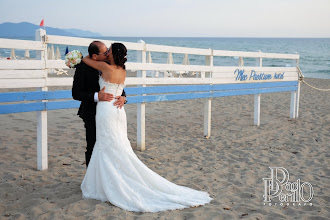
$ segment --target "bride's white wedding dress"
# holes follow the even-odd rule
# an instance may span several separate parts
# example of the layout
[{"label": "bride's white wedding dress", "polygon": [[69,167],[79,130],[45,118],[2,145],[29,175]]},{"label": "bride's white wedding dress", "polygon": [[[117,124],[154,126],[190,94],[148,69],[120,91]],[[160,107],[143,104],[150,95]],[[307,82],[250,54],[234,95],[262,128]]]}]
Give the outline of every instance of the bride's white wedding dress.
[{"label": "bride's white wedding dress", "polygon": [[[114,205],[126,210],[138,212],[154,212],[187,208],[206,204],[212,200],[207,192],[199,191],[172,183],[167,180],[150,169],[140,161],[132,149],[127,136],[127,129],[126,114],[124,108],[118,108],[113,105],[114,99],[110,102],[98,102],[97,106],[96,121],[96,141],[91,159],[83,181],[81,187],[83,198],[90,198],[104,201],[108,201]],[[100,77],[99,83],[101,88],[106,87],[105,91],[119,97],[122,93],[125,84],[118,84],[110,83]]]}]

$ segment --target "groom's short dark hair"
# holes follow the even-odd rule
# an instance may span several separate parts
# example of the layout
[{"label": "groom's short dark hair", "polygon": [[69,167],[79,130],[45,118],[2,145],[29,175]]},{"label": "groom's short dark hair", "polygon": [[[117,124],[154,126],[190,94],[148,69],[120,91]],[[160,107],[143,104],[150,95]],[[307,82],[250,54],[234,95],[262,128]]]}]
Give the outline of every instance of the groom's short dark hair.
[{"label": "groom's short dark hair", "polygon": [[88,50],[88,51],[90,58],[91,58],[93,54],[99,54],[100,50],[99,49],[99,45],[103,42],[99,41],[94,41],[89,45]]}]

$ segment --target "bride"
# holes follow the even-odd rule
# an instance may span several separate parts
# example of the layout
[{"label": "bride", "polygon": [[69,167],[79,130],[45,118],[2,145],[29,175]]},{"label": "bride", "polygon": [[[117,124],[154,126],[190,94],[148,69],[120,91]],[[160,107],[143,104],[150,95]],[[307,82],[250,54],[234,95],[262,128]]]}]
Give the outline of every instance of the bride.
[{"label": "bride", "polygon": [[[103,201],[108,201],[114,205],[126,210],[138,212],[154,212],[187,208],[206,204],[212,200],[207,192],[199,191],[183,186],[177,185],[167,180],[150,169],[142,162],[141,162],[132,149],[127,136],[127,129],[126,114],[123,106],[121,109],[113,105],[114,100],[107,102],[98,102],[96,114],[96,140],[91,159],[81,186],[83,198],[90,198]],[[108,60],[110,65],[104,62],[91,60],[88,55],[82,60],[88,65],[103,72],[99,79],[100,88],[105,87],[105,92],[111,93],[115,96],[121,96],[126,76],[125,66],[127,51],[126,47],[120,43],[113,43],[108,51]]]}]

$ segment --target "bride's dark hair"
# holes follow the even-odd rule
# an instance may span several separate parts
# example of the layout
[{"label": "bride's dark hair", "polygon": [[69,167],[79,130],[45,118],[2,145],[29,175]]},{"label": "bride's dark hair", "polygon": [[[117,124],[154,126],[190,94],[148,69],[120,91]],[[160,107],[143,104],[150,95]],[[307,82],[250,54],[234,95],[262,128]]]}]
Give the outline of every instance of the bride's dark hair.
[{"label": "bride's dark hair", "polygon": [[127,50],[125,46],[121,43],[114,43],[111,45],[112,51],[112,53],[115,65],[122,67],[124,70],[125,68],[125,63],[127,60]]}]

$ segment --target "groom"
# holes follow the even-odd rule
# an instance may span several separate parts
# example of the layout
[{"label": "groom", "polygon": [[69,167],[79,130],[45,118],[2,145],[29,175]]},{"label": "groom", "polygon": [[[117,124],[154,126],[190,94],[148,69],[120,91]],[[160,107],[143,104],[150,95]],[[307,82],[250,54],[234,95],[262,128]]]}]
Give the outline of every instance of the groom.
[{"label": "groom", "polygon": [[[100,90],[99,83],[98,84],[99,76],[99,71],[87,65],[82,61],[76,67],[73,84],[72,91],[73,99],[81,101],[81,104],[78,113],[79,117],[83,119],[86,132],[86,137],[87,145],[85,154],[86,164],[87,168],[93,151],[94,145],[96,141],[96,126],[95,121],[96,109],[96,105],[98,101],[109,101],[113,100],[113,98],[117,99],[114,104],[121,108],[126,102],[126,95],[124,91],[121,96],[113,97],[113,95],[108,93],[104,93],[105,87]],[[99,41],[94,41],[88,46],[88,51],[90,58],[99,61],[106,61],[108,56],[108,50],[105,44]]]}]

